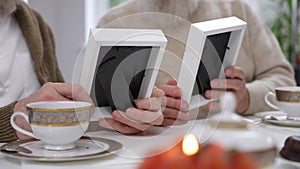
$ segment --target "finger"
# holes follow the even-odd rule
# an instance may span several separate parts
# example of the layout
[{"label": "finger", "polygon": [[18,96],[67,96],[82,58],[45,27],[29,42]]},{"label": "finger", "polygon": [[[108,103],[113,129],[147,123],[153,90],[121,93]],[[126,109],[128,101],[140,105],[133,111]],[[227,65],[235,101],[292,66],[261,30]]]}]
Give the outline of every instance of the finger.
[{"label": "finger", "polygon": [[[27,124],[27,121],[22,117],[17,117],[19,116],[15,117],[15,121],[16,125],[23,129],[27,131],[32,131],[30,126],[28,122]],[[19,132],[16,132],[17,136],[20,140],[31,138],[32,137],[23,134]]]},{"label": "finger", "polygon": [[210,102],[207,104],[207,108],[212,111],[221,111],[221,107],[219,102],[217,101],[212,101],[214,102]]},{"label": "finger", "polygon": [[151,95],[153,97],[164,97],[165,95],[164,91],[156,87],[154,87]]},{"label": "finger", "polygon": [[43,86],[41,90],[38,91],[38,93],[34,93],[31,98],[26,99],[28,98],[25,98],[27,103],[38,101],[69,101],[71,100],[67,97],[60,95],[62,94],[57,93],[56,89],[50,88],[47,86]]},{"label": "finger", "polygon": [[16,134],[19,140],[23,140],[32,138],[32,137],[25,135],[19,132],[16,132]]},{"label": "finger", "polygon": [[91,113],[94,113],[95,110],[93,109],[95,108],[94,103],[91,98],[82,86],[78,84],[68,83],[45,83],[51,86],[48,87],[53,87],[54,89],[57,93],[57,95],[60,95],[75,101],[81,101],[88,102],[92,104],[92,108]]},{"label": "finger", "polygon": [[113,130],[117,131],[124,134],[136,134],[142,132],[139,130],[134,128],[121,123],[113,119],[109,118],[101,118],[99,121],[99,125],[102,127]]},{"label": "finger", "polygon": [[81,85],[77,84],[69,83],[52,83],[53,87],[57,92],[63,96],[64,96],[71,99],[78,101],[84,101],[88,102],[93,103],[93,102],[88,94]]},{"label": "finger", "polygon": [[211,87],[216,89],[220,89],[235,90],[239,90],[245,86],[245,82],[241,80],[237,79],[215,79],[211,81]]},{"label": "finger", "polygon": [[135,100],[135,105],[136,103],[137,108],[145,110],[156,111],[157,111],[161,109],[161,100],[160,98],[152,97],[150,98],[143,99],[137,100]]},{"label": "finger", "polygon": [[107,129],[115,130],[115,120],[110,118],[100,118],[99,120],[99,124],[102,128],[103,127]]},{"label": "finger", "polygon": [[30,126],[28,122],[21,116],[17,116],[17,118],[16,116],[14,120],[16,124],[16,125],[23,129],[28,131],[32,131]]},{"label": "finger", "polygon": [[134,120],[132,119],[128,119],[130,118],[126,117],[125,113],[120,111],[114,111],[112,114],[113,118],[117,121],[134,128],[139,130],[141,131],[145,131],[151,126],[148,124],[142,123]]},{"label": "finger", "polygon": [[83,101],[92,103],[93,105],[93,102],[91,98],[84,88],[81,85],[77,84],[73,84],[72,87],[73,85],[72,92],[73,96],[73,100],[79,101]]},{"label": "finger", "polygon": [[177,86],[177,81],[174,79],[170,79],[167,83],[167,85],[176,86]]},{"label": "finger", "polygon": [[229,90],[231,90],[238,91],[245,88],[246,84],[246,82],[238,79],[227,79],[226,83],[228,91]]},{"label": "finger", "polygon": [[156,97],[160,99],[160,103],[162,108],[164,109],[165,105],[166,107],[167,99],[165,95],[164,91],[156,87],[154,87],[151,97]]},{"label": "finger", "polygon": [[164,91],[166,96],[168,96],[176,98],[181,98],[181,92],[180,88],[176,86],[166,85],[162,85],[157,87]]},{"label": "finger", "polygon": [[188,121],[187,120],[183,120],[175,119],[177,120],[173,119],[167,119],[169,118],[165,119],[164,120],[162,124],[162,126],[166,126],[177,125],[182,125],[187,123]]},{"label": "finger", "polygon": [[133,108],[128,108],[125,113],[128,118],[129,116],[129,118],[139,122],[140,123],[146,123],[154,125],[160,125],[162,122],[164,117],[163,116],[161,112],[157,112],[145,111]]},{"label": "finger", "polygon": [[166,108],[165,112],[164,110],[164,116],[165,118],[169,118],[183,120],[189,120],[190,118],[190,112],[183,112],[173,109],[169,108]]},{"label": "finger", "polygon": [[225,92],[224,91],[216,90],[207,90],[205,93],[205,97],[208,99],[218,99],[222,96],[223,96]]},{"label": "finger", "polygon": [[70,83],[57,83],[47,82],[49,83],[44,84],[42,88],[46,90],[52,90],[57,93],[64,97],[71,99],[72,97],[72,84]]},{"label": "finger", "polygon": [[243,80],[245,76],[244,72],[240,67],[234,66],[230,66],[232,67],[229,67],[225,69],[225,73],[226,77],[237,79]]},{"label": "finger", "polygon": [[169,108],[171,108],[183,111],[183,112],[187,112],[189,109],[189,104],[185,101],[180,99],[170,98],[172,97],[167,97],[167,103],[166,107]]}]

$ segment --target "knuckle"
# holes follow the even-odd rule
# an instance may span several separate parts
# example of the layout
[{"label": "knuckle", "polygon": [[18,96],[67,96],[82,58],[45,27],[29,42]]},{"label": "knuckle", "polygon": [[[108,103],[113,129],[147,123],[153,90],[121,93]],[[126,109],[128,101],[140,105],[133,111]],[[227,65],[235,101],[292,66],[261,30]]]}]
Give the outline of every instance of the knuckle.
[{"label": "knuckle", "polygon": [[43,87],[44,88],[53,88],[54,84],[53,82],[48,82],[44,84]]},{"label": "knuckle", "polygon": [[165,96],[165,92],[163,90],[159,89],[157,89],[158,95],[158,97],[164,97]]}]

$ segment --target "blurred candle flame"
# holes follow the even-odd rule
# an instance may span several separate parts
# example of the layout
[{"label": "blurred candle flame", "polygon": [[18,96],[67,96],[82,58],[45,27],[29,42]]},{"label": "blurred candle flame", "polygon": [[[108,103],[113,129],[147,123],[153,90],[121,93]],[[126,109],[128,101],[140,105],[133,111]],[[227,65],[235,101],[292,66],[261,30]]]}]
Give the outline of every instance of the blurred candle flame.
[{"label": "blurred candle flame", "polygon": [[183,140],[182,147],[183,153],[188,156],[190,156],[196,154],[199,150],[199,144],[196,137],[194,135],[190,134],[189,134],[185,136]]}]

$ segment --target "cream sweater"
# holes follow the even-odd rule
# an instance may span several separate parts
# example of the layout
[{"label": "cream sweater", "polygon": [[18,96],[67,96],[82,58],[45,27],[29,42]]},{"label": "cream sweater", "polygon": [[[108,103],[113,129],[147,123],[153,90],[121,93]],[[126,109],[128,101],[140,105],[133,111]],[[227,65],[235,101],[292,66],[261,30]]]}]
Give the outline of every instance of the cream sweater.
[{"label": "cream sweater", "polygon": [[[184,44],[186,40],[188,31],[191,23],[199,22],[214,19],[231,16],[235,16],[247,22],[247,27],[237,61],[236,65],[242,67],[245,73],[247,83],[246,86],[249,92],[250,98],[250,107],[245,114],[251,114],[262,111],[271,110],[264,102],[264,95],[278,86],[295,85],[294,74],[292,67],[283,54],[275,37],[270,31],[251,10],[247,4],[241,0],[220,0],[208,1],[200,0],[196,11],[189,14],[187,21],[178,19],[171,16],[152,13],[144,13],[137,6],[137,0],[132,0],[113,9],[104,16],[98,24],[98,27],[117,28],[153,28],[162,29],[168,39],[167,51],[164,57],[161,68],[167,72],[170,72],[173,77],[177,78],[180,67],[180,61],[182,57],[185,46]],[[164,74],[159,75],[157,82],[159,84],[164,83],[171,77]],[[174,23],[168,25],[165,23]]]}]

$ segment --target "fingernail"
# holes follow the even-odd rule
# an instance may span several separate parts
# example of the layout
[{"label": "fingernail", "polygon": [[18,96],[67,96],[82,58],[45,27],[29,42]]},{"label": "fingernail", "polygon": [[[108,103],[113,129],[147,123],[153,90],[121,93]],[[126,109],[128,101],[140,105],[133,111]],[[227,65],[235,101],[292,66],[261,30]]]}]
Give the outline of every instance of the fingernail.
[{"label": "fingernail", "polygon": [[206,90],[205,93],[205,97],[209,99],[210,97],[211,99],[211,91],[210,90]]},{"label": "fingernail", "polygon": [[120,118],[121,116],[119,111],[115,111],[114,110],[113,115],[115,118]]}]

